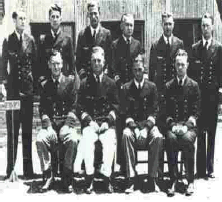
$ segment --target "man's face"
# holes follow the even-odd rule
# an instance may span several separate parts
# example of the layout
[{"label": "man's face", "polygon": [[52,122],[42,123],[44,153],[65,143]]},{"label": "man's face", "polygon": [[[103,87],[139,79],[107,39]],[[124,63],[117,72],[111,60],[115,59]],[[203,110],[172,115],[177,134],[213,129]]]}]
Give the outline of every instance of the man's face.
[{"label": "man's face", "polygon": [[26,14],[23,12],[21,11],[17,13],[18,15],[16,19],[14,19],[14,23],[15,23],[16,30],[21,31],[21,32],[24,31],[26,23]]},{"label": "man's face", "polygon": [[210,18],[203,18],[201,23],[201,27],[203,36],[205,39],[209,39],[212,35],[213,28],[212,21]]},{"label": "man's face", "polygon": [[61,15],[59,11],[53,11],[52,9],[51,15],[50,13],[49,19],[51,26],[52,29],[54,30],[58,30],[60,25],[62,21],[62,19]]},{"label": "man's face", "polygon": [[173,31],[174,27],[174,22],[173,17],[165,17],[164,19],[163,17],[162,24],[164,34],[166,37],[170,37]]},{"label": "man's face", "polygon": [[63,62],[61,57],[62,56],[58,54],[54,56],[51,56],[49,63],[49,68],[51,69],[52,75],[53,77],[57,77],[61,74],[61,70],[63,66]]},{"label": "man's face", "polygon": [[175,66],[177,74],[177,76],[181,78],[185,76],[187,72],[187,70],[189,63],[187,61],[187,57],[185,56],[177,56],[175,62]]},{"label": "man's face", "polygon": [[91,66],[94,74],[99,75],[102,73],[105,62],[104,55],[100,52],[95,52],[97,53],[93,53],[91,57]]},{"label": "man's face", "polygon": [[89,7],[88,15],[90,19],[90,25],[94,28],[96,28],[98,26],[100,19],[100,14],[98,10],[98,7],[96,6],[92,7]]},{"label": "man's face", "polygon": [[137,82],[141,82],[143,79],[144,72],[144,68],[142,62],[134,62],[133,67],[133,73],[134,77]]},{"label": "man's face", "polygon": [[126,15],[121,23],[121,28],[122,32],[125,37],[129,37],[133,35],[134,27],[134,19],[131,17],[126,17]]}]

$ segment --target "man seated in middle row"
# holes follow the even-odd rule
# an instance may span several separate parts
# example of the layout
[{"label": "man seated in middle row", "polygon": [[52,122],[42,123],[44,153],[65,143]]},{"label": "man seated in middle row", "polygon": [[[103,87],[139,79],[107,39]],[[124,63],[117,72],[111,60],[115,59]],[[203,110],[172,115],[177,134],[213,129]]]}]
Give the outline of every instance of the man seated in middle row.
[{"label": "man seated in middle row", "polygon": [[114,80],[113,80],[104,74],[105,59],[105,55],[104,51],[101,47],[97,46],[92,48],[91,61],[91,65],[92,71],[90,75],[82,80],[79,91],[77,114],[81,122],[82,132],[82,137],[78,146],[77,156],[75,161],[74,168],[75,173],[80,173],[82,160],[84,160],[86,172],[86,187],[85,192],[89,194],[93,191],[93,181],[95,168],[94,167],[94,161],[95,143],[99,140],[102,145],[102,153],[103,155],[101,168],[100,173],[104,179],[106,186],[107,192],[113,192],[113,189],[109,179],[112,172],[112,166],[116,149],[116,135],[115,124],[117,116],[117,112],[119,108],[119,104],[118,91]]},{"label": "man seated in middle row", "polygon": [[135,168],[136,161],[135,157],[136,147],[144,148],[149,150],[148,157],[149,162],[148,167],[148,180],[149,186],[152,190],[159,191],[159,187],[156,185],[156,181],[157,173],[159,165],[159,157],[163,142],[162,139],[162,135],[155,124],[158,113],[158,97],[156,85],[152,82],[148,81],[148,79],[144,78],[144,57],[140,54],[134,59],[132,70],[134,77],[131,81],[123,85],[122,92],[121,102],[122,108],[126,117],[126,125],[124,131],[123,129],[122,145],[124,152],[126,163],[126,167],[127,187],[125,191],[126,193],[130,193],[134,191],[134,186],[136,173]]}]

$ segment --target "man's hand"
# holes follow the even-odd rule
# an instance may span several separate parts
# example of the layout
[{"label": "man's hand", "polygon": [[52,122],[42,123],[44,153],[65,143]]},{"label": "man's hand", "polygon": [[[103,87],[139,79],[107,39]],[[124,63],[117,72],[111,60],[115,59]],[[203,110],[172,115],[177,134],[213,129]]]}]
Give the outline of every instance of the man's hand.
[{"label": "man's hand", "polygon": [[104,133],[105,131],[109,129],[109,126],[107,122],[103,122],[100,127],[99,131],[100,133]]},{"label": "man's hand", "polygon": [[56,139],[57,141],[57,135],[55,131],[52,127],[53,126],[49,126],[47,129],[48,133],[52,136],[50,137],[55,137],[52,139]]},{"label": "man's hand", "polygon": [[99,132],[100,128],[98,124],[94,121],[92,121],[89,123],[89,127],[90,125],[94,130],[96,133]]}]

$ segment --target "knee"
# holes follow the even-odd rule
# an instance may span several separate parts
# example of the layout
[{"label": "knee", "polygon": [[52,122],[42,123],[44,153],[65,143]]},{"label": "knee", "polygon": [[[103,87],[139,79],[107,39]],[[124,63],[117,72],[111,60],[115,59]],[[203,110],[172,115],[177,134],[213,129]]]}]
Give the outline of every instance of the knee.
[{"label": "knee", "polygon": [[132,132],[130,128],[125,128],[123,131],[123,137],[122,135],[123,139],[127,139],[131,137],[132,136]]},{"label": "knee", "polygon": [[37,135],[36,141],[36,145],[39,144],[44,143],[42,142],[46,141],[46,138],[48,133],[46,129],[41,129]]}]

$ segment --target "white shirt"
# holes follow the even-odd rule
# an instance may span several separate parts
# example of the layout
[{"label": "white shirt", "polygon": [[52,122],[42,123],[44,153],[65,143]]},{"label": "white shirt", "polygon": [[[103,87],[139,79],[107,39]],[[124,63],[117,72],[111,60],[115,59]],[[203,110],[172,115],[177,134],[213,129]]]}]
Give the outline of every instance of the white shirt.
[{"label": "white shirt", "polygon": [[[54,39],[55,37],[55,33],[51,28],[51,33],[53,37]],[[60,27],[57,31],[56,35],[58,35],[60,32],[60,30],[61,32]]]},{"label": "white shirt", "polygon": [[[134,79],[134,82],[137,88],[138,90],[139,88],[139,83],[140,82],[136,81],[136,79]],[[144,77],[140,83],[140,87],[142,88],[144,84]]]},{"label": "white shirt", "polygon": [[212,41],[212,37],[209,39],[207,40],[203,38],[205,37],[202,37],[203,43],[203,48],[205,45],[206,41],[208,41],[207,49],[208,51],[210,44],[211,46]]},{"label": "white shirt", "polygon": [[98,34],[100,25],[99,23],[98,25],[95,30],[90,24],[91,35],[93,36],[94,35],[94,31],[96,31],[96,36]]},{"label": "white shirt", "polygon": [[[15,32],[17,36],[19,41],[20,41],[20,35],[17,31],[16,29]],[[24,30],[22,33],[22,40],[24,37]]]},{"label": "white shirt", "polygon": [[[58,79],[57,79],[60,84],[62,78],[62,74],[61,73]],[[54,83],[55,83],[56,79],[52,77],[51,77]]]},{"label": "white shirt", "polygon": [[126,42],[127,44],[127,41],[129,39],[131,45],[131,39],[132,39],[131,35],[128,39],[127,38],[123,35],[122,35],[124,39]]},{"label": "white shirt", "polygon": [[170,36],[170,37],[166,37],[163,33],[163,37],[166,44],[168,44],[168,40],[167,39],[169,38],[169,43],[171,46],[172,41],[172,37],[173,35]]},{"label": "white shirt", "polygon": [[[102,72],[99,76],[100,83],[101,83],[104,73]],[[96,82],[97,80],[97,75],[95,74],[93,74],[95,78]]]},{"label": "white shirt", "polygon": [[[184,84],[185,80],[187,76],[186,74],[182,79],[182,87]],[[181,80],[177,75],[177,80],[179,84],[180,79]]]}]

